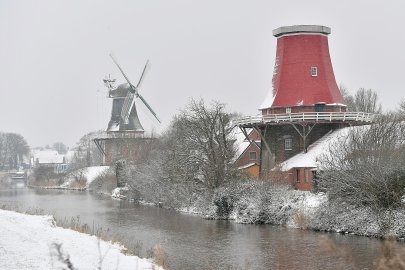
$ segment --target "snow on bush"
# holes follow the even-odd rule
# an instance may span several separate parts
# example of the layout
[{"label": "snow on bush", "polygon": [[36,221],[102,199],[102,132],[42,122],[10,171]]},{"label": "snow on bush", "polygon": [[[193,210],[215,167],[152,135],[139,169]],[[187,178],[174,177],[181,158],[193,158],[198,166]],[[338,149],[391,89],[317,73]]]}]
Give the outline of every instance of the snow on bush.
[{"label": "snow on bush", "polygon": [[112,192],[111,197],[117,199],[126,199],[127,197],[127,195],[129,190],[130,189],[126,186],[124,187],[118,188],[120,187],[115,188]]},{"label": "snow on bush", "polygon": [[[382,236],[377,223],[369,208],[363,207],[357,207],[345,204],[333,204],[329,202],[326,194],[322,193],[315,194],[305,191],[301,191],[295,190],[288,186],[278,185],[254,181],[241,181],[230,186],[217,189],[214,194],[211,206],[207,208],[205,213],[207,218],[224,219],[229,219],[234,220],[239,223],[254,223],[258,224],[262,223],[284,225],[297,228],[346,233],[378,237]],[[401,210],[396,212],[396,217],[392,231],[392,234],[397,237],[404,237],[405,233],[405,211]]]}]

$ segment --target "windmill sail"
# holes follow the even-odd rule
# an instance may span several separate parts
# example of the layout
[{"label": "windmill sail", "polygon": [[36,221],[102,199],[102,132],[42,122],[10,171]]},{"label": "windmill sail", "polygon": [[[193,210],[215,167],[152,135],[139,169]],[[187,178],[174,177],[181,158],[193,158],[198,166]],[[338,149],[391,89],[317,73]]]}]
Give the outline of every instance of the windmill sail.
[{"label": "windmill sail", "polygon": [[138,93],[138,95],[137,95],[141,100],[144,104],[149,110],[157,120],[160,124],[161,123],[160,119],[158,117],[151,107],[142,96]]},{"label": "windmill sail", "polygon": [[121,114],[121,118],[124,124],[128,124],[129,120],[130,113],[134,103],[134,100],[135,94],[130,91],[128,91],[127,96],[126,96],[122,107]]}]

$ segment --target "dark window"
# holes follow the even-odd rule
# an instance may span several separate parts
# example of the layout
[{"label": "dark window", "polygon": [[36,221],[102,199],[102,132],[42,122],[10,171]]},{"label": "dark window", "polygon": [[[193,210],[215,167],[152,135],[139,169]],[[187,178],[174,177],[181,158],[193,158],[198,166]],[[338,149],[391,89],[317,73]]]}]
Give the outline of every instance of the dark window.
[{"label": "dark window", "polygon": [[286,138],[285,141],[285,150],[292,150],[292,138]]},{"label": "dark window", "polygon": [[299,183],[300,181],[300,171],[298,168],[296,171],[296,182]]},{"label": "dark window", "polygon": [[309,181],[309,170],[305,169],[304,173],[305,171],[305,183],[308,183]]},{"label": "dark window", "polygon": [[249,152],[249,160],[256,160],[257,159],[256,154],[256,152]]}]

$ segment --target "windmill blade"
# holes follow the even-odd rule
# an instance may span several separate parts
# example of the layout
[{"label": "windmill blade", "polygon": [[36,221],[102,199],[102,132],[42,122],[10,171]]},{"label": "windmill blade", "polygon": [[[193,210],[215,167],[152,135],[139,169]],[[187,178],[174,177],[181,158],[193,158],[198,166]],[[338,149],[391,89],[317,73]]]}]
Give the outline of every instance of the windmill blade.
[{"label": "windmill blade", "polygon": [[138,92],[137,97],[139,97],[141,100],[149,110],[158,121],[160,123],[161,123],[160,119],[158,117],[151,107],[150,106],[142,96],[141,96]]},{"label": "windmill blade", "polygon": [[145,73],[149,68],[149,60],[147,60],[144,68],[140,78],[137,85],[136,84],[136,88],[139,88],[143,80],[143,79]]},{"label": "windmill blade", "polygon": [[124,124],[128,124],[130,113],[134,104],[135,98],[135,94],[130,91],[128,91],[127,95],[125,98],[121,111],[121,118],[123,119],[124,123]]},{"label": "windmill blade", "polygon": [[136,89],[132,84],[120,66],[117,61],[111,53],[110,52],[110,56],[113,61],[116,65],[126,80],[130,86],[131,88],[135,90]]}]

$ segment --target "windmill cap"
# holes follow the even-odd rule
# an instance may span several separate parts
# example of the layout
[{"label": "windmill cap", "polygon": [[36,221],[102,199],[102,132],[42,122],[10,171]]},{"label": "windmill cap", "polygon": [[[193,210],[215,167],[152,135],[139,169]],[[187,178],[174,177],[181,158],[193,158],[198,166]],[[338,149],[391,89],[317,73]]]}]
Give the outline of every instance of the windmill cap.
[{"label": "windmill cap", "polygon": [[289,35],[294,34],[305,33],[322,34],[327,35],[331,33],[331,28],[325,26],[319,25],[295,25],[291,26],[283,26],[273,30],[273,36],[278,37],[280,37],[284,35]]}]

